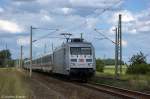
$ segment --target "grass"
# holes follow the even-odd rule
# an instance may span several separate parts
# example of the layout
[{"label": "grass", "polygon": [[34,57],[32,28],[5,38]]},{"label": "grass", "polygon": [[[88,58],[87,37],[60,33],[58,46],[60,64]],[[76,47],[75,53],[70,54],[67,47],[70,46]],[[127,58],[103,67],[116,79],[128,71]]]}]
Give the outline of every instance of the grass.
[{"label": "grass", "polygon": [[[109,66],[105,66],[104,69],[104,73],[113,75],[114,73],[115,75],[115,66],[113,65]],[[126,70],[126,66],[124,64],[122,67],[122,73],[125,74]]]},{"label": "grass", "polygon": [[9,98],[14,97],[12,98],[20,97],[24,98],[28,94],[27,91],[28,93],[27,85],[24,80],[24,75],[19,71],[18,71],[14,68],[0,68],[0,98],[6,98],[11,97]]},{"label": "grass", "polygon": [[125,88],[133,90],[141,91],[150,92],[150,77],[149,77],[150,75],[132,75],[126,74],[126,68],[127,67],[123,66],[123,72],[120,76],[119,79],[121,80],[109,79],[110,80],[106,79],[98,79],[96,77],[105,77],[107,78],[109,77],[114,78],[115,76],[115,67],[113,66],[105,66],[104,72],[103,73],[99,72],[96,72],[96,76],[94,79],[93,77],[93,81],[99,83],[113,85],[113,86]]}]

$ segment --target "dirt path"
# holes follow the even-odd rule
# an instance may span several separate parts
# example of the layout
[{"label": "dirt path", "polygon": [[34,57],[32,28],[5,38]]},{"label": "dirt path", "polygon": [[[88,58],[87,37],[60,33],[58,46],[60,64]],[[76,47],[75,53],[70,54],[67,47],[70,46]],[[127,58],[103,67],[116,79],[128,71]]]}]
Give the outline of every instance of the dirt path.
[{"label": "dirt path", "polygon": [[37,73],[34,72],[31,79],[28,77],[26,77],[26,79],[29,85],[30,90],[31,89],[29,93],[29,97],[27,98],[34,99],[110,99],[115,98],[107,94],[95,91],[95,90],[88,89],[84,87],[73,84],[69,82],[67,82],[60,80],[54,78],[47,75],[45,75]]}]

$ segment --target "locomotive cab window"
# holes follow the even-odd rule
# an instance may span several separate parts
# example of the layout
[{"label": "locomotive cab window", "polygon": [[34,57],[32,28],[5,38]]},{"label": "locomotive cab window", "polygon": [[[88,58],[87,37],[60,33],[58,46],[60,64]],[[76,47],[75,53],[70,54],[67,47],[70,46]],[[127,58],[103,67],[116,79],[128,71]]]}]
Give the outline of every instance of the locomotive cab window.
[{"label": "locomotive cab window", "polygon": [[91,55],[92,53],[91,48],[89,47],[71,47],[70,50],[70,54],[73,55]]}]

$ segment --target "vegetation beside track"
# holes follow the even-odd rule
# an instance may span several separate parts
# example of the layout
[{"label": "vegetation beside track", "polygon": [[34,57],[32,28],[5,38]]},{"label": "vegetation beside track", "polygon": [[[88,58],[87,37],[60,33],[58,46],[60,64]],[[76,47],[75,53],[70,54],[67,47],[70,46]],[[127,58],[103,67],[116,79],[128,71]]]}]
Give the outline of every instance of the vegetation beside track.
[{"label": "vegetation beside track", "polygon": [[123,74],[121,75],[120,76],[118,80],[114,79],[115,78],[115,74],[114,72],[115,66],[105,66],[103,74],[102,72],[96,72],[96,76],[92,78],[92,81],[97,82],[95,83],[106,84],[118,87],[125,88],[133,90],[142,91],[150,93],[150,76],[149,74],[145,75],[138,74],[140,75],[134,74],[128,74],[124,73],[126,72],[126,69],[124,65],[123,68]]},{"label": "vegetation beside track", "polygon": [[26,98],[26,97],[28,93],[28,86],[25,80],[25,78],[24,74],[20,71],[14,68],[0,68],[0,98],[20,98],[18,97],[22,98]]},{"label": "vegetation beside track", "polygon": [[119,76],[119,79],[115,79],[115,67],[114,65],[104,66],[103,66],[102,62],[98,64],[97,63],[97,67],[101,68],[100,67],[100,66],[103,67],[103,71],[102,72],[97,69],[96,75],[93,79],[94,82],[99,83],[106,84],[119,87],[135,90],[142,91],[142,92],[144,91],[150,93],[150,64],[147,63],[146,59],[146,55],[143,54],[145,53],[140,52],[138,53],[133,55],[129,61],[131,63],[128,66],[124,65],[122,67],[122,72]]}]

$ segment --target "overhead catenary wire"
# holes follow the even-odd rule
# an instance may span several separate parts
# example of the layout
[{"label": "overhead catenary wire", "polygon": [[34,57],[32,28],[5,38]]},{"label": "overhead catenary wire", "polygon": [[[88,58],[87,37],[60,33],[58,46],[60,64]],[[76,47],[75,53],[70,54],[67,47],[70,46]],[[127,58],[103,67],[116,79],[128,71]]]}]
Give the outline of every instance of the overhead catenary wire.
[{"label": "overhead catenary wire", "polygon": [[52,28],[54,29],[50,28],[45,28],[39,27],[41,28],[37,27],[32,27],[32,29],[36,29],[43,30],[54,30],[58,31],[60,29],[56,29]]},{"label": "overhead catenary wire", "polygon": [[[94,30],[102,36],[105,37],[102,39],[106,39],[110,41],[115,44],[117,43],[115,42],[102,33],[95,28]],[[101,38],[100,37],[100,39],[101,39]]]},{"label": "overhead catenary wire", "polygon": [[49,33],[48,34],[38,38],[38,39],[33,40],[32,42],[35,42],[42,39],[47,38],[49,35],[53,35],[50,33],[54,33],[58,31],[59,30],[54,30],[56,31],[53,31]]},{"label": "overhead catenary wire", "polygon": [[[112,6],[110,6],[106,8],[101,8],[102,9],[101,12],[96,16],[98,17],[104,13],[104,12],[109,11],[117,10],[118,9],[113,9],[114,5]],[[72,30],[80,27],[87,24],[87,21],[85,19],[82,23],[77,26],[66,29],[63,30]],[[120,3],[122,1],[120,0],[118,3]],[[96,8],[96,10],[99,9],[99,8]]]}]

